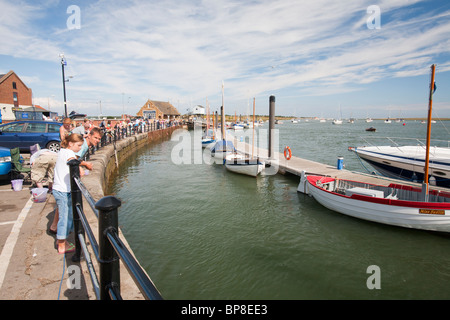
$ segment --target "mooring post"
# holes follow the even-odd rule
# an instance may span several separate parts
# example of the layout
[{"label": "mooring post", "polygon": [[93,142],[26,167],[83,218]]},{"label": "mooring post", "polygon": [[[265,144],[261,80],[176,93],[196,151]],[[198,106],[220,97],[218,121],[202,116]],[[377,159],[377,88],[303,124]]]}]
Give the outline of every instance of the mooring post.
[{"label": "mooring post", "polygon": [[269,160],[273,160],[274,159],[273,140],[273,135],[275,120],[275,96],[271,95],[269,99],[269,141],[268,156]]},{"label": "mooring post", "polygon": [[113,196],[106,196],[101,199],[95,204],[95,208],[99,211],[98,221],[99,241],[100,282],[99,286],[100,292],[100,300],[110,300],[109,290],[115,288],[120,294],[120,281],[119,258],[108,238],[108,233],[119,232],[118,227],[118,209],[121,205],[121,201]]}]

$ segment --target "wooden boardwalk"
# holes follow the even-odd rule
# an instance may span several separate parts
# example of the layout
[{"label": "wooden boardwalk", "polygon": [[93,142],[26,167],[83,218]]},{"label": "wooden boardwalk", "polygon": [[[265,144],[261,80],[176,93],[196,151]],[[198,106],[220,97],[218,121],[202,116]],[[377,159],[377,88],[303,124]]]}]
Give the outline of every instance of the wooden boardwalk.
[{"label": "wooden boardwalk", "polygon": [[[290,160],[286,160],[283,153],[275,152],[273,158],[278,160],[278,173],[289,173],[300,177],[302,171],[312,175],[322,175],[363,182],[366,183],[382,185],[386,186],[392,183],[398,183],[410,185],[416,187],[421,188],[421,184],[395,179],[358,172],[346,170],[347,169],[338,170],[336,166],[332,166],[325,164],[292,156]],[[276,162],[268,159],[268,150],[254,147],[254,156],[258,156],[268,164],[272,164],[276,165]],[[236,148],[239,152],[251,155],[252,153],[252,146],[244,142],[240,142],[235,139],[234,143]],[[431,189],[437,189],[449,191],[448,189],[438,187],[430,186]]]}]

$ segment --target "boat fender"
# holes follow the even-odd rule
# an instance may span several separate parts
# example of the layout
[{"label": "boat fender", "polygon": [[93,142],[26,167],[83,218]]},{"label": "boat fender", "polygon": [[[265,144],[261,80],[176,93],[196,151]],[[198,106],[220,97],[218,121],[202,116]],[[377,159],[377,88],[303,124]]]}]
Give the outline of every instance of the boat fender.
[{"label": "boat fender", "polygon": [[286,146],[284,150],[284,158],[285,156],[286,160],[290,160],[292,156],[292,154],[291,150],[289,146]]}]

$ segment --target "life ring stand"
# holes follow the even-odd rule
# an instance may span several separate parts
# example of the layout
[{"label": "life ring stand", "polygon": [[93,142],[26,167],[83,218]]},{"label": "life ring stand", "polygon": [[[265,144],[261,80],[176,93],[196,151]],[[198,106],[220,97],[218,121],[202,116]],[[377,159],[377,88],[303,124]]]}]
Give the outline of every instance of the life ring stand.
[{"label": "life ring stand", "polygon": [[284,156],[286,160],[290,160],[292,156],[292,154],[291,150],[289,146],[286,146],[284,150]]}]

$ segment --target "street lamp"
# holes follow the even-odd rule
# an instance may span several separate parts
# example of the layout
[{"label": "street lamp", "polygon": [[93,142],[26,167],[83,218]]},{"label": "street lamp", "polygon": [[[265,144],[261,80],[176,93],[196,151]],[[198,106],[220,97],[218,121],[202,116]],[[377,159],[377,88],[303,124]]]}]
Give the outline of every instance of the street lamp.
[{"label": "street lamp", "polygon": [[67,109],[66,95],[65,84],[66,80],[65,79],[64,70],[64,66],[68,64],[67,63],[66,61],[63,53],[62,53],[59,55],[61,59],[62,73],[63,89],[64,99],[64,103],[65,117],[67,117],[68,116]]}]

